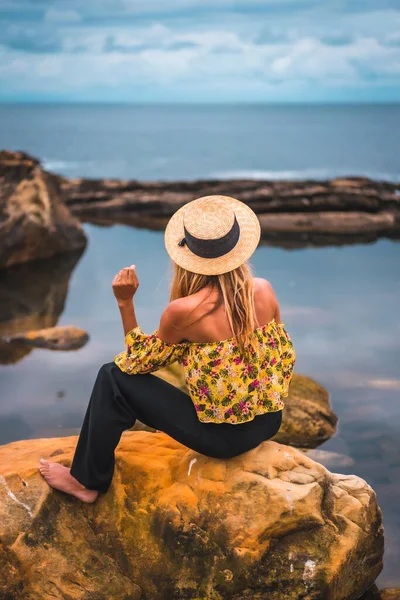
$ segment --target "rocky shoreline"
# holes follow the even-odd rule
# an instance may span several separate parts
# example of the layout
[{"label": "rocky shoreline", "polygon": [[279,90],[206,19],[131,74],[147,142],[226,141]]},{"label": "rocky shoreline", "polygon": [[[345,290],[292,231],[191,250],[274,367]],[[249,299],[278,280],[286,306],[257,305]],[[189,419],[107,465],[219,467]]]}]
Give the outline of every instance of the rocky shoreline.
[{"label": "rocky shoreline", "polygon": [[[77,220],[105,226],[116,224],[124,224],[156,230],[162,230],[173,213],[187,202],[197,197],[209,195],[231,195],[245,202],[259,215],[262,231],[262,243],[289,248],[372,242],[381,237],[400,239],[400,184],[357,177],[317,181],[198,180],[188,181],[140,182],[136,180],[98,179],[70,179],[46,172],[41,166],[39,160],[22,152],[1,151],[0,156],[0,239],[6,235],[5,215],[14,215],[16,205],[20,204],[32,211],[32,198],[22,198],[21,193],[25,191],[28,181],[31,190],[33,180],[43,180],[55,197],[58,219],[60,200],[69,211],[64,214],[68,236],[63,235],[62,240],[71,235],[71,226],[74,234],[74,245],[78,235],[80,247],[84,246],[84,239],[77,225]],[[59,247],[52,243],[56,251],[63,251],[65,247]],[[43,193],[38,204],[43,203]]]},{"label": "rocky shoreline", "polygon": [[400,185],[387,182],[374,181],[366,178],[348,178],[325,181],[303,181],[201,180],[190,182],[158,182],[148,183],[131,180],[114,180],[62,179],[60,184],[63,196],[72,213],[81,220],[101,225],[119,223],[159,230],[163,229],[171,215],[179,208],[194,198],[209,195],[231,195],[245,202],[258,214],[262,229],[262,242],[292,248],[310,245],[324,245],[374,241],[380,237],[400,239]]}]

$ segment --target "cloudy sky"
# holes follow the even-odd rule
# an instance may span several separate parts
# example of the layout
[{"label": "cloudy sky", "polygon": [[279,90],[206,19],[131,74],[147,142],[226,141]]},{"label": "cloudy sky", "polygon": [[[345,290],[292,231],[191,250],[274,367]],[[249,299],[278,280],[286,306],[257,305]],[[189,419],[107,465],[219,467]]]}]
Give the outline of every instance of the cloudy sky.
[{"label": "cloudy sky", "polygon": [[0,0],[0,101],[248,102],[361,101],[400,101],[400,0],[74,0],[54,2],[43,0]]}]

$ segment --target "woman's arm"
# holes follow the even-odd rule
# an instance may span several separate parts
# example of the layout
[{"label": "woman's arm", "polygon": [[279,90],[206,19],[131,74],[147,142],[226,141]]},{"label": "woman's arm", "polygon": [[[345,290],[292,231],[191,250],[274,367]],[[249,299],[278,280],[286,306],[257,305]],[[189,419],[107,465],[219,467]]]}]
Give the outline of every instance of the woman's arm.
[{"label": "woman's arm", "polygon": [[113,291],[117,301],[121,316],[125,336],[131,330],[138,326],[138,325],[135,313],[133,297],[139,286],[138,278],[136,274],[136,270],[135,265],[131,265],[131,267],[127,267],[121,270],[115,277],[112,284]]},{"label": "woman's arm", "polygon": [[[160,338],[157,331],[150,335],[145,335],[138,325],[134,308],[133,297],[139,284],[134,265],[128,268],[122,269],[113,280],[113,290],[120,310],[125,336],[126,349],[114,358],[115,364],[124,372],[128,374],[141,374],[154,372],[180,359],[184,354],[186,350],[185,344],[176,344],[169,340]],[[171,316],[171,309],[164,312],[160,325],[164,333],[168,339],[174,333]]]}]

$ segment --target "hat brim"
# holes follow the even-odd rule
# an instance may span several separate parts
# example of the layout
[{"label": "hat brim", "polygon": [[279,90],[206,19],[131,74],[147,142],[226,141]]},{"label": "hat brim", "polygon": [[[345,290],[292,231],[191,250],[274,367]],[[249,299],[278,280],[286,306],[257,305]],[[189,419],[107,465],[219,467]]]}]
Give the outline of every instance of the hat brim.
[{"label": "hat brim", "polygon": [[239,200],[226,196],[209,196],[210,203],[214,199],[227,201],[234,212],[240,228],[240,237],[235,247],[225,255],[215,258],[202,258],[192,252],[187,245],[179,246],[179,243],[185,235],[184,230],[184,214],[187,204],[176,211],[168,223],[165,232],[165,244],[168,254],[177,265],[193,273],[205,275],[217,275],[232,271],[247,261],[257,248],[261,234],[261,229],[259,221],[253,210]]}]

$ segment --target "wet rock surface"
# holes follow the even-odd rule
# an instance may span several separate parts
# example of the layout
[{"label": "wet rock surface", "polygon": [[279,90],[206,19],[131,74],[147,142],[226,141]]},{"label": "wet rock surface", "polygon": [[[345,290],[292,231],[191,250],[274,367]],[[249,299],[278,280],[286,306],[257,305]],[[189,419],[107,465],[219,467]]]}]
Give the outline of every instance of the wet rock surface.
[{"label": "wet rock surface", "polygon": [[83,505],[77,500],[50,489],[37,471],[38,458],[44,457],[69,465],[76,443],[76,437],[17,442],[0,447],[0,570],[0,597],[22,600],[112,598],[116,600],[194,600],[245,600],[318,599],[355,600],[370,587],[382,568],[383,538],[380,513],[373,490],[359,477],[333,474],[298,450],[269,441],[247,453],[229,460],[210,459],[189,450],[165,435],[145,432],[125,432],[118,450],[115,476],[110,490],[91,505]]},{"label": "wet rock surface", "polygon": [[23,153],[1,151],[0,156],[0,268],[82,249],[86,246],[86,237],[80,222],[71,213],[63,201],[60,190],[59,178],[44,171],[37,160]]},{"label": "wet rock surface", "polygon": [[86,331],[74,326],[64,326],[60,327],[55,327],[33,331],[23,332],[7,337],[3,337],[3,341],[13,345],[21,345],[30,347],[43,348],[61,351],[75,350],[84,346],[87,342],[89,337]]}]

